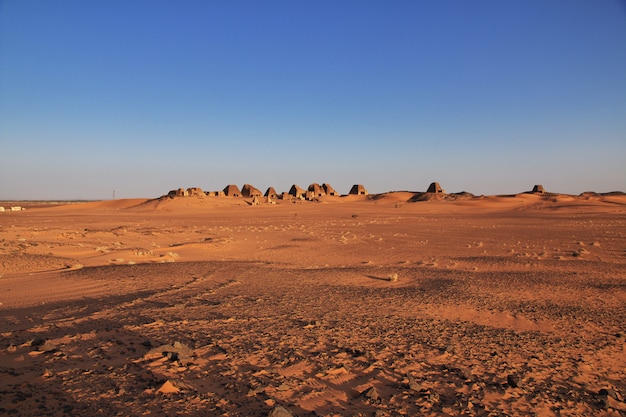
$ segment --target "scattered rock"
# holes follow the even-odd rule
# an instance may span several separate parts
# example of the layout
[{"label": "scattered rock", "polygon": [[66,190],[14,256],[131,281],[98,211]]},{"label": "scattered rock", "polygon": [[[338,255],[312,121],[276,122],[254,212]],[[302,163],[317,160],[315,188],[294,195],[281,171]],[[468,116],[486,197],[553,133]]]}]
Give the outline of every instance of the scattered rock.
[{"label": "scattered rock", "polygon": [[398,280],[398,274],[396,273],[392,273],[394,274],[391,274],[388,278],[389,281],[393,282]]},{"label": "scattered rock", "polygon": [[459,376],[467,381],[473,380],[472,379],[472,374],[470,369],[464,368],[460,368],[456,371]]},{"label": "scattered rock", "polygon": [[432,389],[424,392],[425,397],[430,401],[430,402],[435,403],[439,402],[440,398],[440,396],[438,392]]},{"label": "scattered rock", "polygon": [[267,387],[262,385],[260,385],[258,386],[253,388],[252,387],[248,393],[249,396],[253,396],[265,392],[265,391]]},{"label": "scattered rock", "polygon": [[35,338],[29,343],[31,347],[37,348],[38,347],[42,345],[46,342],[46,339],[42,338]]},{"label": "scattered rock", "polygon": [[191,356],[193,355],[193,350],[187,346],[177,341],[175,342],[174,342],[173,346],[176,352],[180,354],[180,355]]},{"label": "scattered rock", "polygon": [[47,340],[46,342],[39,346],[38,345],[38,350],[41,352],[52,352],[57,350],[57,346],[49,341]]},{"label": "scattered rock", "polygon": [[614,389],[610,388],[603,388],[599,390],[598,395],[602,396],[603,397],[610,397],[617,400],[622,400],[621,397]]},{"label": "scattered rock", "polygon": [[369,387],[369,388],[362,392],[361,395],[371,401],[376,402],[380,401],[382,399],[381,398],[377,390],[373,387]]},{"label": "scattered rock", "polygon": [[177,393],[180,392],[180,388],[177,387],[172,381],[168,380],[157,390],[157,392],[165,394]]},{"label": "scattered rock", "polygon": [[271,410],[268,414],[268,417],[293,417],[293,415],[290,411],[285,408],[281,406],[277,406]]},{"label": "scattered rock", "polygon": [[422,388],[420,384],[416,379],[409,375],[408,378],[408,387],[412,390],[416,392],[419,392],[421,389]]},{"label": "scattered rock", "polygon": [[519,376],[515,374],[511,374],[507,375],[507,383],[510,387],[515,388],[516,388],[519,386],[520,380]]},{"label": "scattered rock", "polygon": [[163,345],[153,348],[148,351],[144,357],[149,359],[154,358],[161,356],[167,357],[171,362],[177,361],[181,364],[186,366],[191,363],[194,355],[194,350],[179,342],[176,342],[172,345]]}]

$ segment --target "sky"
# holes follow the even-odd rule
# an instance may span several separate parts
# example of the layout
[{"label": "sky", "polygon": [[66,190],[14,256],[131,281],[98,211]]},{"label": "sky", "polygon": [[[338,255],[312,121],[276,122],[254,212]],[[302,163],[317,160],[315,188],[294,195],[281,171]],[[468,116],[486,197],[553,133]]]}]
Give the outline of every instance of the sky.
[{"label": "sky", "polygon": [[396,190],[423,191],[436,180],[448,192],[468,191],[478,195],[508,194],[530,190],[535,183],[558,193],[626,191],[626,0],[492,0],[298,1],[18,0],[0,0],[0,200],[155,198],[177,188],[200,187],[205,190],[221,190],[228,184],[250,183],[263,191],[271,185],[281,193],[294,184],[329,183],[342,194],[360,182],[373,194]]}]

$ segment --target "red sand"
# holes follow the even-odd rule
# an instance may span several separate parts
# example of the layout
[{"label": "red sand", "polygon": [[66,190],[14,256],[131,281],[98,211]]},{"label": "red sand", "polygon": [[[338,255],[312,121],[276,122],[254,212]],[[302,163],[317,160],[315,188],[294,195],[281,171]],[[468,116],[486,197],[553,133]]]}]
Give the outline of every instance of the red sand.
[{"label": "red sand", "polygon": [[329,198],[313,202],[250,206],[250,199],[185,197],[159,200],[120,200],[48,207],[29,206],[25,211],[0,213],[0,415],[99,415],[266,416],[278,405],[299,416],[380,416],[413,415],[617,416],[626,414],[626,205],[626,196],[588,196],[530,195],[408,202],[412,193],[392,193],[381,196]]}]

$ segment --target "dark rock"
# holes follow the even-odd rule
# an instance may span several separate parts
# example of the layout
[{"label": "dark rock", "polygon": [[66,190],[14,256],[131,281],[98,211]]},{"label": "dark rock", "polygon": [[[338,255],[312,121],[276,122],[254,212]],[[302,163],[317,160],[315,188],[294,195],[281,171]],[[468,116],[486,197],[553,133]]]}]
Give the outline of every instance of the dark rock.
[{"label": "dark rock", "polygon": [[520,380],[519,376],[515,374],[511,374],[507,375],[507,383],[510,387],[515,388],[516,388],[519,386]]},{"label": "dark rock", "polygon": [[621,400],[620,399],[617,392],[614,390],[610,388],[603,388],[599,390],[598,395],[605,397],[610,397],[617,400]]},{"label": "dark rock", "polygon": [[35,338],[30,342],[30,346],[33,347],[37,347],[43,345],[46,341],[46,339],[42,338]]},{"label": "dark rock", "polygon": [[604,396],[600,396],[597,400],[597,405],[602,409],[606,409],[610,407],[609,401],[608,397]]}]

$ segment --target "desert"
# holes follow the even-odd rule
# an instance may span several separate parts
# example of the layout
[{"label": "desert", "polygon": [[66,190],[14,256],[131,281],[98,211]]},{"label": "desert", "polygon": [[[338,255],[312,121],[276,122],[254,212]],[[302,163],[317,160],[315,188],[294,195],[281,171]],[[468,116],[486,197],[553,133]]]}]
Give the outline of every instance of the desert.
[{"label": "desert", "polygon": [[468,193],[447,194],[436,184],[429,194],[404,191],[370,195],[360,186],[347,196],[322,195],[326,184],[292,195],[242,186],[245,196],[228,196],[229,189],[214,193],[180,189],[155,199],[125,199],[74,203],[6,202],[0,216],[0,415],[41,416],[451,416],[626,416],[626,197],[624,193],[565,195],[542,190],[508,195],[474,196]]}]

